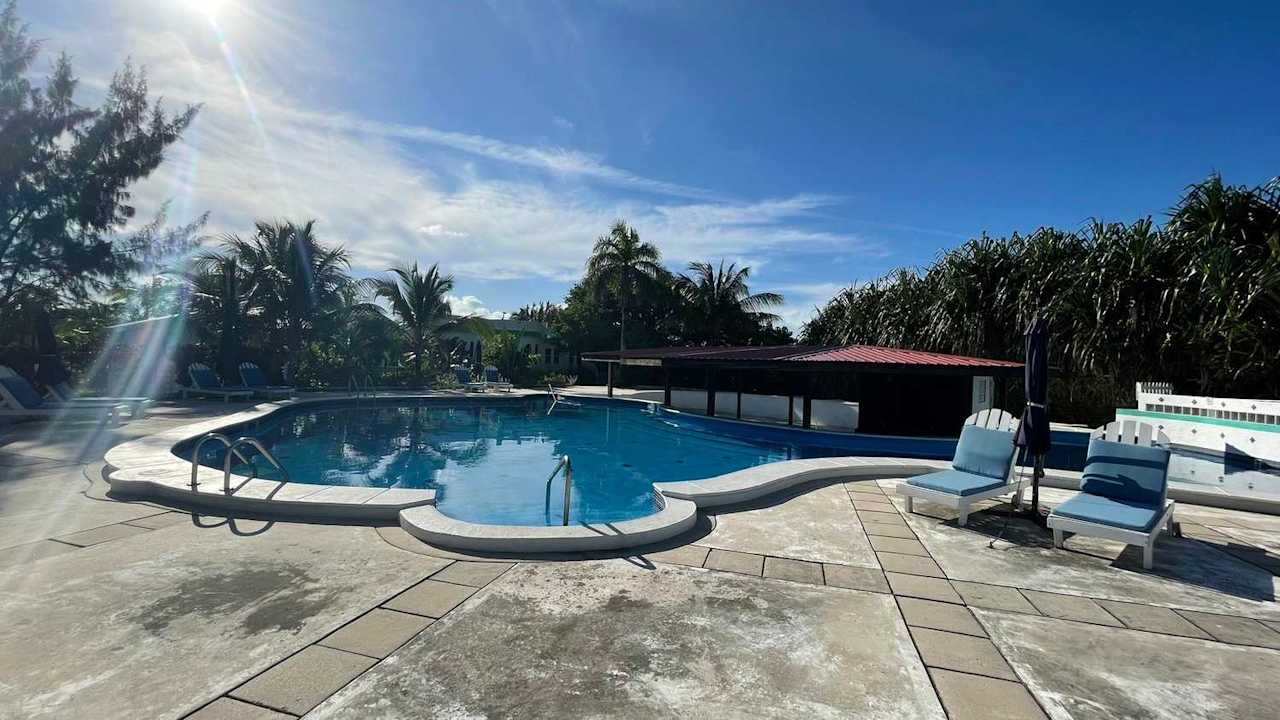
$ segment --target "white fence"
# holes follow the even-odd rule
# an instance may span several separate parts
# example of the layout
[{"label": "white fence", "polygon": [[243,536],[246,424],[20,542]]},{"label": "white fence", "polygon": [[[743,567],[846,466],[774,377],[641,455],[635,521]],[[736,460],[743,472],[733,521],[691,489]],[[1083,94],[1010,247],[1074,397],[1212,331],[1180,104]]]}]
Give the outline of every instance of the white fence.
[{"label": "white fence", "polygon": [[1155,424],[1175,444],[1215,452],[1239,454],[1275,463],[1280,462],[1280,401],[1183,395],[1173,394],[1170,383],[1144,383],[1136,384],[1137,413],[1121,408],[1116,411],[1117,418],[1135,415]]},{"label": "white fence", "polygon": [[[786,396],[743,393],[741,397],[741,420],[787,424],[789,415],[792,425],[803,426],[803,397],[797,396],[793,399]],[[837,400],[814,399],[811,403],[811,428],[852,433],[857,429],[859,417],[859,403]],[[706,414],[707,391],[671,389],[671,407],[678,410],[699,414]],[[716,393],[715,416],[725,418],[735,418],[739,416],[739,393],[721,391]]]}]

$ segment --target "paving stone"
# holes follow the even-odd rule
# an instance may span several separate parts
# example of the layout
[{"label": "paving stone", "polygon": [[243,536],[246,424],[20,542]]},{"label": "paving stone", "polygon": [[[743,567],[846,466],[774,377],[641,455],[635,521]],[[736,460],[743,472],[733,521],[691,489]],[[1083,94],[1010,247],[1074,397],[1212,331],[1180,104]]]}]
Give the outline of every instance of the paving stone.
[{"label": "paving stone", "polygon": [[376,608],[320,640],[320,645],[382,659],[431,624],[433,620],[417,615]]},{"label": "paving stone", "polygon": [[221,697],[193,714],[187,716],[186,720],[288,720],[293,717],[276,711],[250,704],[228,697]]},{"label": "paving stone", "polygon": [[863,529],[868,536],[876,535],[890,537],[911,539],[915,539],[916,535],[908,526],[904,525],[890,524],[878,522],[864,522],[862,524]]},{"label": "paving stone", "polygon": [[1183,610],[1176,611],[1221,642],[1280,649],[1280,634],[1257,621],[1246,618]]},{"label": "paving stone", "polygon": [[1195,523],[1185,522],[1181,522],[1180,527],[1184,537],[1188,537],[1219,545],[1228,545],[1232,542],[1232,538],[1222,533],[1212,529]]},{"label": "paving stone", "polygon": [[376,660],[360,655],[320,646],[310,646],[252,679],[229,693],[232,697],[297,715],[303,715],[328,697],[375,664]]},{"label": "paving stone", "polygon": [[952,580],[951,584],[962,597],[966,605],[1036,615],[1040,614],[1031,603],[1015,588],[963,581]]},{"label": "paving stone", "polygon": [[114,524],[56,537],[58,541],[82,547],[86,547],[124,538],[151,531],[149,529],[123,524]]},{"label": "paving stone", "polygon": [[712,549],[706,561],[705,568],[757,576],[762,576],[764,556],[756,554],[717,549]]},{"label": "paving stone", "polygon": [[388,608],[439,619],[476,591],[472,588],[427,579],[404,591],[383,605]]},{"label": "paving stone", "polygon": [[1047,616],[1062,619],[1119,627],[1123,625],[1095,602],[1088,598],[1029,590],[1021,591],[1041,613]]},{"label": "paving stone", "polygon": [[915,575],[911,575],[893,572],[885,572],[892,591],[896,595],[903,595],[944,602],[961,604],[962,600],[946,580]]},{"label": "paving stone", "polygon": [[929,671],[944,707],[950,720],[1046,720],[1046,716],[1025,687],[1019,683],[932,667]]},{"label": "paving stone", "polygon": [[764,576],[768,577],[820,585],[823,585],[823,575],[821,563],[774,557],[766,557],[764,565]]},{"label": "paving stone", "polygon": [[826,584],[830,586],[882,593],[889,593],[890,589],[883,572],[879,569],[824,563],[823,567]]},{"label": "paving stone", "polygon": [[38,560],[43,558],[79,550],[80,546],[75,546],[51,540],[41,540],[34,542],[10,547],[0,550],[0,568],[4,568]]},{"label": "paving stone", "polygon": [[855,496],[852,502],[855,508],[860,511],[872,511],[890,513],[895,513],[896,509],[891,503],[868,500],[862,500]]},{"label": "paving stone", "polygon": [[1100,600],[1097,602],[1128,627],[1144,631],[1206,639],[1212,639],[1209,635],[1184,618],[1168,608],[1105,600]]},{"label": "paving stone", "polygon": [[978,674],[1017,682],[1018,678],[989,639],[925,628],[911,627],[910,632],[926,666]]},{"label": "paving stone", "polygon": [[137,526],[150,529],[158,529],[179,524],[192,522],[190,513],[172,512],[166,512],[164,513],[138,518],[126,521],[126,524]]},{"label": "paving stone", "polygon": [[1260,621],[1265,625],[1270,628],[1280,633],[1280,622],[1274,621]]},{"label": "paving stone", "polygon": [[883,498],[884,494],[881,488],[873,482],[867,481],[857,482],[846,483],[845,485],[849,492],[859,495],[868,495]]},{"label": "paving stone", "polygon": [[666,551],[647,553],[643,556],[653,562],[660,562],[697,567],[703,567],[711,548],[695,545],[686,545]]},{"label": "paving stone", "polygon": [[929,558],[929,553],[918,540],[912,539],[895,538],[880,536],[869,536],[873,549],[879,552],[891,552]]},{"label": "paving stone", "polygon": [[941,578],[945,577],[944,573],[932,558],[888,552],[878,552],[877,557],[883,569],[887,571]]},{"label": "paving stone", "polygon": [[514,565],[510,563],[500,563],[465,561],[458,561],[431,576],[434,580],[475,587],[482,587],[495,579]]},{"label": "paving stone", "polygon": [[863,523],[875,522],[906,527],[906,523],[902,516],[896,513],[892,513],[873,511],[864,511],[858,510],[858,516]]},{"label": "paving stone", "polygon": [[963,606],[910,597],[899,597],[898,603],[905,620],[909,626],[926,628],[985,637],[986,634],[968,609]]}]

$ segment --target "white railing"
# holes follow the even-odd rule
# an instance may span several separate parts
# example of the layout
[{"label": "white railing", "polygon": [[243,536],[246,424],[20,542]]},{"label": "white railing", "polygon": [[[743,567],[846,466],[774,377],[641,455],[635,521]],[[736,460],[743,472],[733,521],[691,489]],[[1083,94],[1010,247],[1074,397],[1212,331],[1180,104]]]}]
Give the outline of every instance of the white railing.
[{"label": "white railing", "polygon": [[1172,384],[1155,382],[1139,382],[1135,388],[1138,410],[1146,411],[1274,425],[1280,425],[1280,401],[1268,400],[1182,395],[1174,394]]}]

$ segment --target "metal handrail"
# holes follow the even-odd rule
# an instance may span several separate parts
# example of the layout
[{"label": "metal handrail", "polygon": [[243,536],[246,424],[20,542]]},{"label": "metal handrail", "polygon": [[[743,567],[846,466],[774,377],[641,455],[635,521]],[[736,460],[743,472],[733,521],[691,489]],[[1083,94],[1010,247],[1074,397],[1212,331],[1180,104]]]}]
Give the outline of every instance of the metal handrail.
[{"label": "metal handrail", "polygon": [[288,472],[257,438],[242,436],[228,446],[228,452],[224,461],[224,494],[233,494],[230,487],[231,469],[231,455],[241,445],[249,445],[253,447],[282,473],[284,482],[290,481]]},{"label": "metal handrail", "polygon": [[233,448],[233,441],[227,436],[219,433],[211,432],[199,439],[193,449],[191,461],[191,476],[190,487],[194,492],[198,485],[198,474],[200,451],[202,447],[207,441],[214,440],[222,442],[228,449],[227,455],[228,457],[233,453],[243,462],[250,465],[252,472],[252,477],[256,477],[256,467],[251,460]]},{"label": "metal handrail", "polygon": [[563,455],[546,481],[545,498],[545,512],[549,521],[551,483],[563,467],[565,476],[565,485],[563,503],[563,514],[562,525],[567,526],[569,522],[572,480],[572,465],[570,456]]}]

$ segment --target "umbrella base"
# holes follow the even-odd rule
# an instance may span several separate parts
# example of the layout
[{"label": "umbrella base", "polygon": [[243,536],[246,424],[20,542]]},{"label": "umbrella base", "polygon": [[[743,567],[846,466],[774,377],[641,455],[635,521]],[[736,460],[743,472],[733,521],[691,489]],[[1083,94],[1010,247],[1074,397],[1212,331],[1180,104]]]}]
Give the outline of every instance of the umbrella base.
[{"label": "umbrella base", "polygon": [[1013,513],[1013,517],[1030,521],[1042,528],[1047,527],[1047,513],[1038,508],[1031,508],[1029,507],[1018,510]]}]

